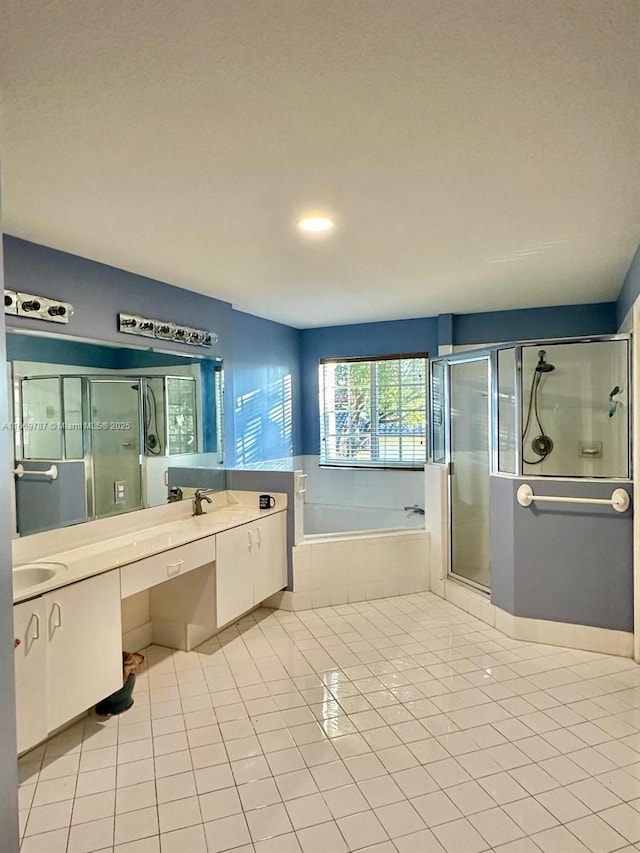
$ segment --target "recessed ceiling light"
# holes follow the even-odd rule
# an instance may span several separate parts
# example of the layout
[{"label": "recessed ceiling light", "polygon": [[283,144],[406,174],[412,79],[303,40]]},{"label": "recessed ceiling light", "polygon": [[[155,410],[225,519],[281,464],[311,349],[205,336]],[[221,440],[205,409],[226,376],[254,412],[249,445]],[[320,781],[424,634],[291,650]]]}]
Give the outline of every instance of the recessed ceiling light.
[{"label": "recessed ceiling light", "polygon": [[331,231],[335,226],[335,222],[330,218],[322,216],[314,216],[301,219],[297,224],[300,230],[310,233],[319,233]]}]

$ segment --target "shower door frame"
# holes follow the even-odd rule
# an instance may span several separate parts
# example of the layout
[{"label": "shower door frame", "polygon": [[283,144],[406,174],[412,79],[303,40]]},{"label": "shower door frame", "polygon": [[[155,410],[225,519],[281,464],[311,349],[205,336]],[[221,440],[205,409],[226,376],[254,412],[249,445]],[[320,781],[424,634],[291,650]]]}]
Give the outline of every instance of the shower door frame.
[{"label": "shower door frame", "polygon": [[[497,414],[497,396],[494,392],[494,380],[496,376],[497,350],[485,347],[442,356],[430,360],[430,401],[431,399],[431,373],[434,362],[444,365],[444,387],[443,392],[445,417],[444,440],[444,456],[447,469],[447,497],[448,543],[447,577],[470,586],[484,594],[490,594],[490,588],[456,573],[453,568],[453,498],[452,479],[454,472],[452,457],[451,412],[451,366],[456,365],[483,361],[487,363],[488,448],[489,469],[488,476],[492,475],[497,457],[497,439],[493,428]],[[431,459],[433,456],[433,433],[431,429],[429,446]]]},{"label": "shower door frame", "polygon": [[[142,381],[136,376],[117,376],[113,377],[108,374],[84,374],[83,376],[83,419],[85,424],[92,424],[93,418],[92,383],[125,383],[130,385],[138,381],[139,385],[137,390],[138,402],[138,421],[136,428],[138,439],[138,466],[140,474],[140,483],[141,505],[138,509],[143,509],[145,505],[144,496],[143,461],[144,450],[143,395]],[[100,517],[96,511],[94,452],[94,442],[93,429],[82,430],[86,441],[84,454],[86,475],[87,504],[89,520],[98,520],[102,518],[116,517],[118,513]]]}]

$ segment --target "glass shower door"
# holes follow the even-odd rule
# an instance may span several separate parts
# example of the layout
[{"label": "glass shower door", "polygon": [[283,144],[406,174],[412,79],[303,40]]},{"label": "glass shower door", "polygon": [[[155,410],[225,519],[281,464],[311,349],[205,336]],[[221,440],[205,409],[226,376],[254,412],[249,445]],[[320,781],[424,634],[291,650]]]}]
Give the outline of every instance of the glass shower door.
[{"label": "glass shower door", "polygon": [[491,584],[490,551],[490,507],[489,503],[490,481],[490,386],[489,357],[450,363],[450,450],[451,472],[450,482],[451,542],[451,574],[481,588],[489,589]]},{"label": "glass shower door", "polygon": [[22,447],[17,453],[25,459],[42,460],[57,460],[63,458],[62,435],[62,410],[60,377],[38,377],[21,379],[21,397]]},{"label": "glass shower door", "polygon": [[140,429],[140,395],[139,382],[128,380],[110,380],[90,379],[88,383],[89,391],[91,466],[93,505],[94,518],[102,518],[143,507]]}]

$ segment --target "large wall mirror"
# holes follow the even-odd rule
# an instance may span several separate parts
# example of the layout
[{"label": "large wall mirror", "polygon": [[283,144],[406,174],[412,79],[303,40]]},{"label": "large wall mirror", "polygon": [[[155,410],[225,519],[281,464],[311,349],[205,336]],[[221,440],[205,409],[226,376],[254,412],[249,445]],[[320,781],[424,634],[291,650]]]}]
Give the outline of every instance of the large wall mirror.
[{"label": "large wall mirror", "polygon": [[155,349],[127,347],[7,330],[7,362],[14,477],[13,502],[14,534],[21,536],[162,504],[168,501],[169,468],[196,465],[222,469],[223,371],[221,359],[184,356]]}]

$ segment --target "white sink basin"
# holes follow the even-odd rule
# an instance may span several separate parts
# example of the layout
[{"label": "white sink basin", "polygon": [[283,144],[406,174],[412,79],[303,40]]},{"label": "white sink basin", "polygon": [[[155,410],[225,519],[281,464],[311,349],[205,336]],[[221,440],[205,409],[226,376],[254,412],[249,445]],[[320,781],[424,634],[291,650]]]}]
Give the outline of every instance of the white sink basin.
[{"label": "white sink basin", "polygon": [[38,586],[51,580],[61,570],[67,568],[61,564],[51,563],[35,563],[22,566],[13,570],[13,584],[14,592],[21,592],[32,587]]}]

